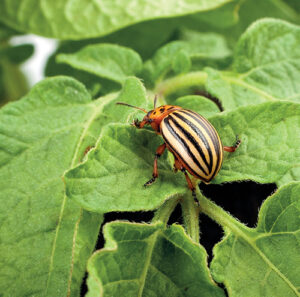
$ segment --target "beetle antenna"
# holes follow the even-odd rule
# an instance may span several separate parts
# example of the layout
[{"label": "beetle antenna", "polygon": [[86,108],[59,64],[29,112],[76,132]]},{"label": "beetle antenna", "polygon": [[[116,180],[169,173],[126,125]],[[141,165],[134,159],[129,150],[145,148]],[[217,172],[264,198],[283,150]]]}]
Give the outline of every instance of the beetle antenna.
[{"label": "beetle antenna", "polygon": [[126,103],[120,102],[116,102],[116,104],[121,105],[127,106],[130,107],[141,110],[142,111],[146,113],[148,113],[147,110],[146,110],[142,108],[131,105]]},{"label": "beetle antenna", "polygon": [[157,93],[154,98],[154,110],[156,108],[157,100],[158,98]]}]

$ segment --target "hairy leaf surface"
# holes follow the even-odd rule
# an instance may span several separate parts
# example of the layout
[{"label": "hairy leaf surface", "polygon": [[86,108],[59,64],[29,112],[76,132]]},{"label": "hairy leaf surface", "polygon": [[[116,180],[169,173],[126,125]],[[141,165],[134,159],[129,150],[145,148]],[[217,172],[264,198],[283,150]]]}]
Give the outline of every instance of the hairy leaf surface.
[{"label": "hairy leaf surface", "polygon": [[269,101],[286,100],[300,102],[300,29],[299,27],[280,20],[269,19],[265,19],[256,22],[247,29],[238,42],[235,52],[232,72],[218,72],[212,69],[207,69],[208,77],[206,85],[207,90],[214,96],[220,99],[225,109],[232,109],[242,105],[253,104]]},{"label": "hairy leaf surface", "polygon": [[68,296],[77,296],[83,275],[86,262],[94,246],[101,221],[101,215],[88,213],[66,198],[62,177],[64,172],[79,162],[85,149],[84,145],[93,145],[100,128],[93,129],[91,122],[96,119],[102,108],[103,102],[112,98],[106,98],[101,101],[93,102],[83,85],[70,78],[59,77],[46,80],[35,86],[26,97],[18,102],[9,104],[0,111],[0,198],[1,202],[0,215],[0,295],[5,296]]},{"label": "hairy leaf surface", "polygon": [[211,265],[211,269],[214,279],[219,282],[224,282],[231,297],[250,297],[254,296],[261,297],[267,297],[280,296],[293,297],[300,296],[300,256],[299,252],[300,248],[300,199],[299,195],[300,187],[300,182],[294,182],[287,185],[281,188],[272,196],[265,201],[260,211],[258,224],[255,229],[244,229],[228,226],[226,229],[226,236],[214,249],[214,258]]},{"label": "hairy leaf surface", "polygon": [[239,108],[234,111],[220,114],[210,118],[210,120],[218,132],[224,145],[230,146],[234,144],[236,134],[242,141],[241,145],[235,153],[225,153],[224,163],[220,172],[213,182],[218,183],[237,180],[252,180],[263,183],[276,183],[280,185],[287,182],[299,180],[300,177],[298,168],[300,163],[300,138],[294,136],[300,134],[300,104],[289,102],[270,102],[261,104]]},{"label": "hairy leaf surface", "polygon": [[99,212],[122,211],[151,210],[156,208],[163,203],[164,200],[178,194],[183,194],[186,190],[183,175],[172,173],[172,168],[166,159],[167,154],[163,155],[158,162],[159,166],[159,181],[147,188],[142,185],[149,180],[152,176],[153,165],[155,150],[163,141],[151,131],[145,130],[139,130],[126,124],[110,124],[104,128],[102,133],[99,139],[97,147],[89,153],[87,161],[81,165],[70,171],[65,175],[65,179],[67,187],[67,195],[82,205],[87,209]]}]

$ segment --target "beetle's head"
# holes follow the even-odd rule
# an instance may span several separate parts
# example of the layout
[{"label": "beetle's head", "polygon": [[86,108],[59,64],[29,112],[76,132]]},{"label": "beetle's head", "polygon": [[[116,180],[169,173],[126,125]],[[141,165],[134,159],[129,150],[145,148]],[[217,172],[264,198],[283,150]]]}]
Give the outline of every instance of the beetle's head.
[{"label": "beetle's head", "polygon": [[116,104],[124,105],[130,107],[141,110],[142,111],[146,113],[146,114],[141,122],[137,120],[134,121],[133,125],[137,127],[138,128],[143,128],[144,125],[151,125],[154,130],[159,133],[160,131],[160,124],[164,117],[165,117],[176,109],[181,109],[181,107],[173,105],[164,105],[157,107],[155,107],[156,103],[156,99],[155,97],[154,104],[154,109],[149,111],[146,110],[142,108],[131,105],[126,103],[118,102]]}]

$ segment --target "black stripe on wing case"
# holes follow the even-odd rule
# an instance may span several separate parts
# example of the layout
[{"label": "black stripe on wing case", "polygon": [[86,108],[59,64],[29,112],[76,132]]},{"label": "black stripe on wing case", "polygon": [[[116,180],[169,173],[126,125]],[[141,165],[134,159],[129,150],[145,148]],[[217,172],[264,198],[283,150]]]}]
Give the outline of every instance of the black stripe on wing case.
[{"label": "black stripe on wing case", "polygon": [[179,125],[177,121],[173,118],[176,122],[178,126],[178,128],[182,130],[182,131],[188,138],[193,144],[201,156],[204,162],[208,168],[210,173],[212,171],[213,159],[211,148],[207,140],[203,134],[201,130],[185,117],[184,117],[177,112],[170,115],[173,116],[177,117],[187,124],[199,137],[204,145],[207,149],[210,159],[210,164],[209,164],[207,159],[206,159],[202,149],[201,148],[199,144],[192,135],[181,126]]},{"label": "black stripe on wing case", "polygon": [[[172,151],[179,156],[180,159],[180,155],[177,151],[170,143],[167,139],[163,132],[162,131],[162,135],[163,137],[165,142],[169,148],[171,148]],[[189,172],[192,172],[196,176],[201,179],[203,179],[203,177],[201,176],[192,169],[188,164],[184,162],[184,163],[187,167]],[[177,158],[176,154],[175,157]]]},{"label": "black stripe on wing case", "polygon": [[[170,117],[168,117],[164,119],[164,122],[167,128],[172,135],[175,139],[175,141],[178,141],[191,158],[193,161],[202,172],[206,175],[208,175],[197,159],[193,154],[189,148],[185,140],[181,138],[171,126],[169,122],[170,121]],[[178,154],[182,161],[185,161],[183,157],[180,155],[176,149],[174,149],[174,145],[171,144],[169,140],[168,142],[168,145]],[[202,178],[202,176],[200,176],[192,169],[193,172],[198,176]],[[164,138],[166,141],[168,140],[164,134]],[[185,162],[185,163],[190,169],[190,166]]]},{"label": "black stripe on wing case", "polygon": [[208,134],[213,143],[216,152],[216,156],[217,160],[216,165],[212,178],[217,174],[218,169],[220,165],[221,159],[221,154],[222,154],[218,136],[215,130],[208,121],[198,114],[190,110],[181,110],[183,113],[191,117],[199,123],[205,130]]},{"label": "black stripe on wing case", "polygon": [[198,114],[192,111],[188,110],[180,110],[185,114],[186,114],[198,122],[205,130],[209,136],[212,141],[214,145],[215,151],[218,152],[220,148],[219,149],[219,144],[218,137],[214,129],[212,129],[211,124],[206,120]]}]

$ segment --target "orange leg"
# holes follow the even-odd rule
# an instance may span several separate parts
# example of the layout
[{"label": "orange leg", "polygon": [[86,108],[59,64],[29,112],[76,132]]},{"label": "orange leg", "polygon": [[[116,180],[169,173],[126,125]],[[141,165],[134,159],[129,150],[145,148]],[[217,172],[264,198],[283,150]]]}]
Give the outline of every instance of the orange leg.
[{"label": "orange leg", "polygon": [[230,146],[229,148],[229,146],[225,146],[223,147],[224,151],[230,152],[234,152],[240,145],[241,144],[241,140],[237,139],[239,138],[237,136],[236,142],[234,146]]},{"label": "orange leg", "polygon": [[175,158],[174,167],[174,171],[177,172],[178,170],[182,170],[183,167],[182,166],[180,162],[177,158]]},{"label": "orange leg", "polygon": [[182,165],[180,161],[175,157],[174,169],[176,173],[178,171],[176,170],[181,170],[185,175],[186,180],[188,185],[188,187],[192,192],[193,197],[196,202],[198,203],[198,201],[196,197],[196,190],[186,170]]},{"label": "orange leg", "polygon": [[131,125],[139,129],[142,129],[147,123],[147,121],[140,121],[137,119],[135,119]]},{"label": "orange leg", "polygon": [[165,150],[166,146],[166,144],[164,143],[157,148],[154,161],[154,165],[152,177],[149,181],[144,184],[145,188],[147,186],[149,186],[155,181],[158,176],[157,159],[162,155]]}]

